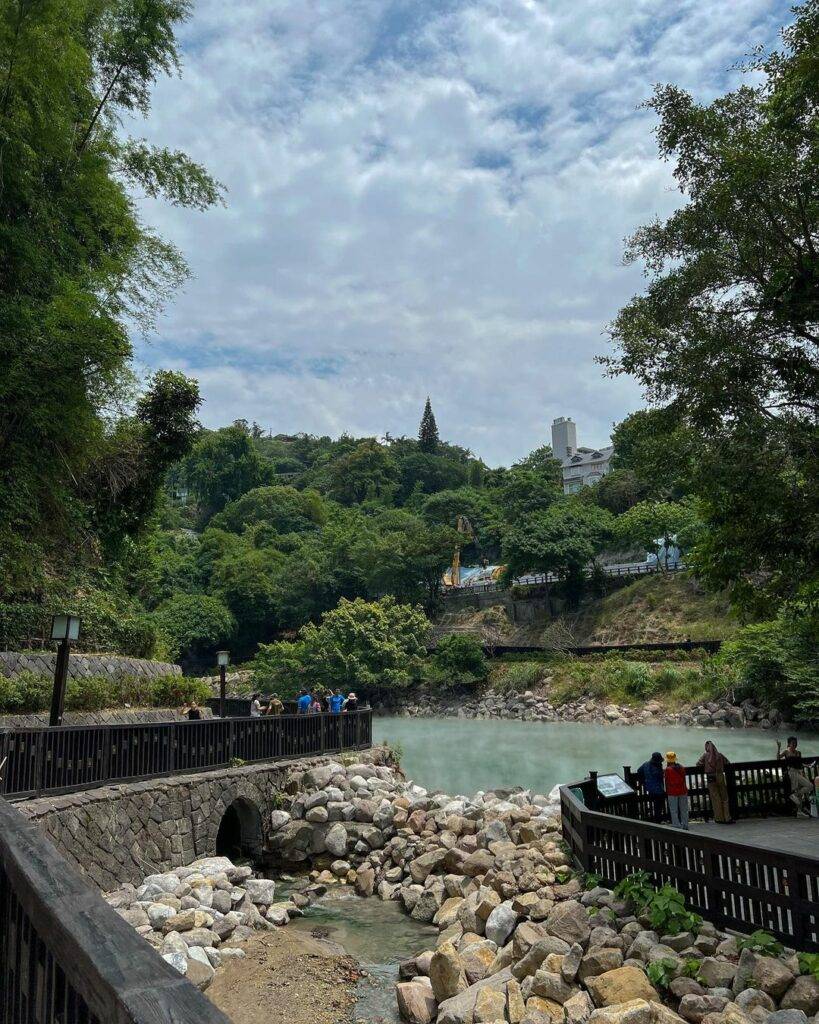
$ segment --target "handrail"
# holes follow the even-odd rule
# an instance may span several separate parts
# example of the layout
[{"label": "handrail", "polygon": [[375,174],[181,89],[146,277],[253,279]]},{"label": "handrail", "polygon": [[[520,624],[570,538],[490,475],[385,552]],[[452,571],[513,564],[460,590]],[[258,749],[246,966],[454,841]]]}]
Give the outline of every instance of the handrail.
[{"label": "handrail", "polygon": [[[794,854],[781,850],[757,848],[746,844],[675,828],[645,819],[651,812],[649,800],[641,791],[633,796],[608,799],[599,794],[595,772],[589,778],[560,787],[563,836],[579,866],[611,886],[637,870],[647,871],[659,885],[670,881],[681,892],[691,907],[719,927],[731,927],[743,931],[766,930],[799,949],[819,950],[819,858]],[[739,762],[728,766],[729,794],[735,816],[745,817],[796,812],[789,800],[790,781],[781,761]],[[698,777],[703,770],[691,767],[686,773],[693,779],[692,796],[695,811],[709,813]]]},{"label": "handrail", "polygon": [[[450,587],[442,591],[443,597],[505,591],[514,587],[536,587],[560,581],[560,577],[551,571],[547,573],[528,573],[525,579],[514,579],[510,582],[491,581],[484,583],[473,583],[467,582],[458,587]],[[590,579],[596,571],[602,571],[603,575],[610,577],[624,577],[648,575],[658,573],[686,571],[687,566],[682,562],[662,567],[651,563],[636,563],[624,566],[608,566],[586,567],[583,575]]]},{"label": "handrail", "polygon": [[210,719],[164,723],[134,723],[88,726],[34,727],[0,731],[0,762],[7,759],[0,781],[0,794],[10,799],[32,798],[47,793],[75,791],[120,782],[226,767],[237,762],[272,761],[365,749],[371,745],[372,731],[371,709],[366,708],[351,713]]},{"label": "handrail", "polygon": [[157,954],[151,946],[93,890],[36,827],[0,797],[0,1024],[35,1021],[39,1024],[67,1024],[80,1021],[95,1024],[229,1024],[228,1018]]}]

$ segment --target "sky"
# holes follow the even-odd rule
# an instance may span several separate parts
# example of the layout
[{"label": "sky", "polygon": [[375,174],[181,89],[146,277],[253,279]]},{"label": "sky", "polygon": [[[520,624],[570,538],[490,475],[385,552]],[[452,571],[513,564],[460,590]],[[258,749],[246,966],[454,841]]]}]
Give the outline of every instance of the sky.
[{"label": "sky", "polygon": [[657,158],[653,113],[639,107],[657,82],[675,82],[705,101],[738,83],[737,63],[758,43],[770,44],[789,15],[787,3],[762,0],[256,0],[196,0],[192,17],[180,32],[184,74],[158,83],[150,118],[136,132],[201,160],[227,188],[226,207],[201,213],[144,201],[144,219],[183,250],[195,276],[166,308],[152,337],[135,339],[138,369],[178,368],[197,378],[204,398],[200,421],[213,428],[243,417],[277,433],[416,435],[426,395],[430,395],[442,438],[470,448],[492,465],[509,464],[550,439],[550,422],[561,414],[577,421],[579,444],[605,445],[613,423],[644,403],[635,381],[605,377],[594,357],[610,351],[605,325],[643,284],[642,270],[622,264],[623,240],[640,224],[668,214],[679,202],[670,165]]}]

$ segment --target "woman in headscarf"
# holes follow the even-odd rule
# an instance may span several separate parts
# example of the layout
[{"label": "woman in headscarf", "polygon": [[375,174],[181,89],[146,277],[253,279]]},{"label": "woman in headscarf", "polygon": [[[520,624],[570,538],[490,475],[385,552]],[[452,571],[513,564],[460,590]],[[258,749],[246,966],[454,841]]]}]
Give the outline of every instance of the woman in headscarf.
[{"label": "woman in headscarf", "polygon": [[730,761],[719,751],[711,740],[705,742],[705,751],[696,764],[705,770],[707,784],[713,812],[713,820],[717,823],[734,823],[730,809],[727,785],[725,777],[725,769]]}]

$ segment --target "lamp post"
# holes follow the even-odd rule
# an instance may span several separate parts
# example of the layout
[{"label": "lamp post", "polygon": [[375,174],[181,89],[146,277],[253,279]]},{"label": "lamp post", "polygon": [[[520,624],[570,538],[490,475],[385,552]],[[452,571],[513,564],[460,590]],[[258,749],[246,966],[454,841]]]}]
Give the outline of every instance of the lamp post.
[{"label": "lamp post", "polygon": [[220,695],[219,714],[221,718],[225,718],[226,681],[226,669],[229,662],[229,651],[223,650],[217,652],[217,663],[219,667],[220,675]]},{"label": "lamp post", "polygon": [[80,627],[80,620],[78,616],[70,614],[57,614],[52,617],[51,639],[58,641],[57,655],[55,667],[54,682],[49,723],[50,727],[60,726],[62,723],[68,667],[70,642],[78,639]]}]

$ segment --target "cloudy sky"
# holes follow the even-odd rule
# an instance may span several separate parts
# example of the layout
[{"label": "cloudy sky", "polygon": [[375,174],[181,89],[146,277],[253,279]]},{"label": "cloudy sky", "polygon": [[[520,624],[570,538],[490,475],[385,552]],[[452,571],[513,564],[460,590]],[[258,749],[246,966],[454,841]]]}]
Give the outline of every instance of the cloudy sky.
[{"label": "cloudy sky", "polygon": [[430,394],[442,436],[471,448],[492,464],[510,463],[546,440],[555,415],[573,415],[581,443],[605,444],[612,424],[642,401],[633,381],[604,379],[593,357],[607,349],[604,326],[642,283],[639,269],[622,267],[622,240],[635,227],[677,204],[670,168],[657,159],[650,113],[636,109],[656,81],[675,81],[706,99],[737,82],[733,66],[758,42],[770,42],[788,15],[788,4],[771,0],[324,0],[199,0],[182,34],[184,77],[159,83],[146,135],[201,159],[229,190],[227,208],[202,214],[146,204],[146,219],[182,247],[196,276],[169,307],[150,343],[137,346],[140,367],[178,366],[199,379],[204,397],[202,422],[214,427],[243,416],[277,432],[416,434],[425,396]]}]

